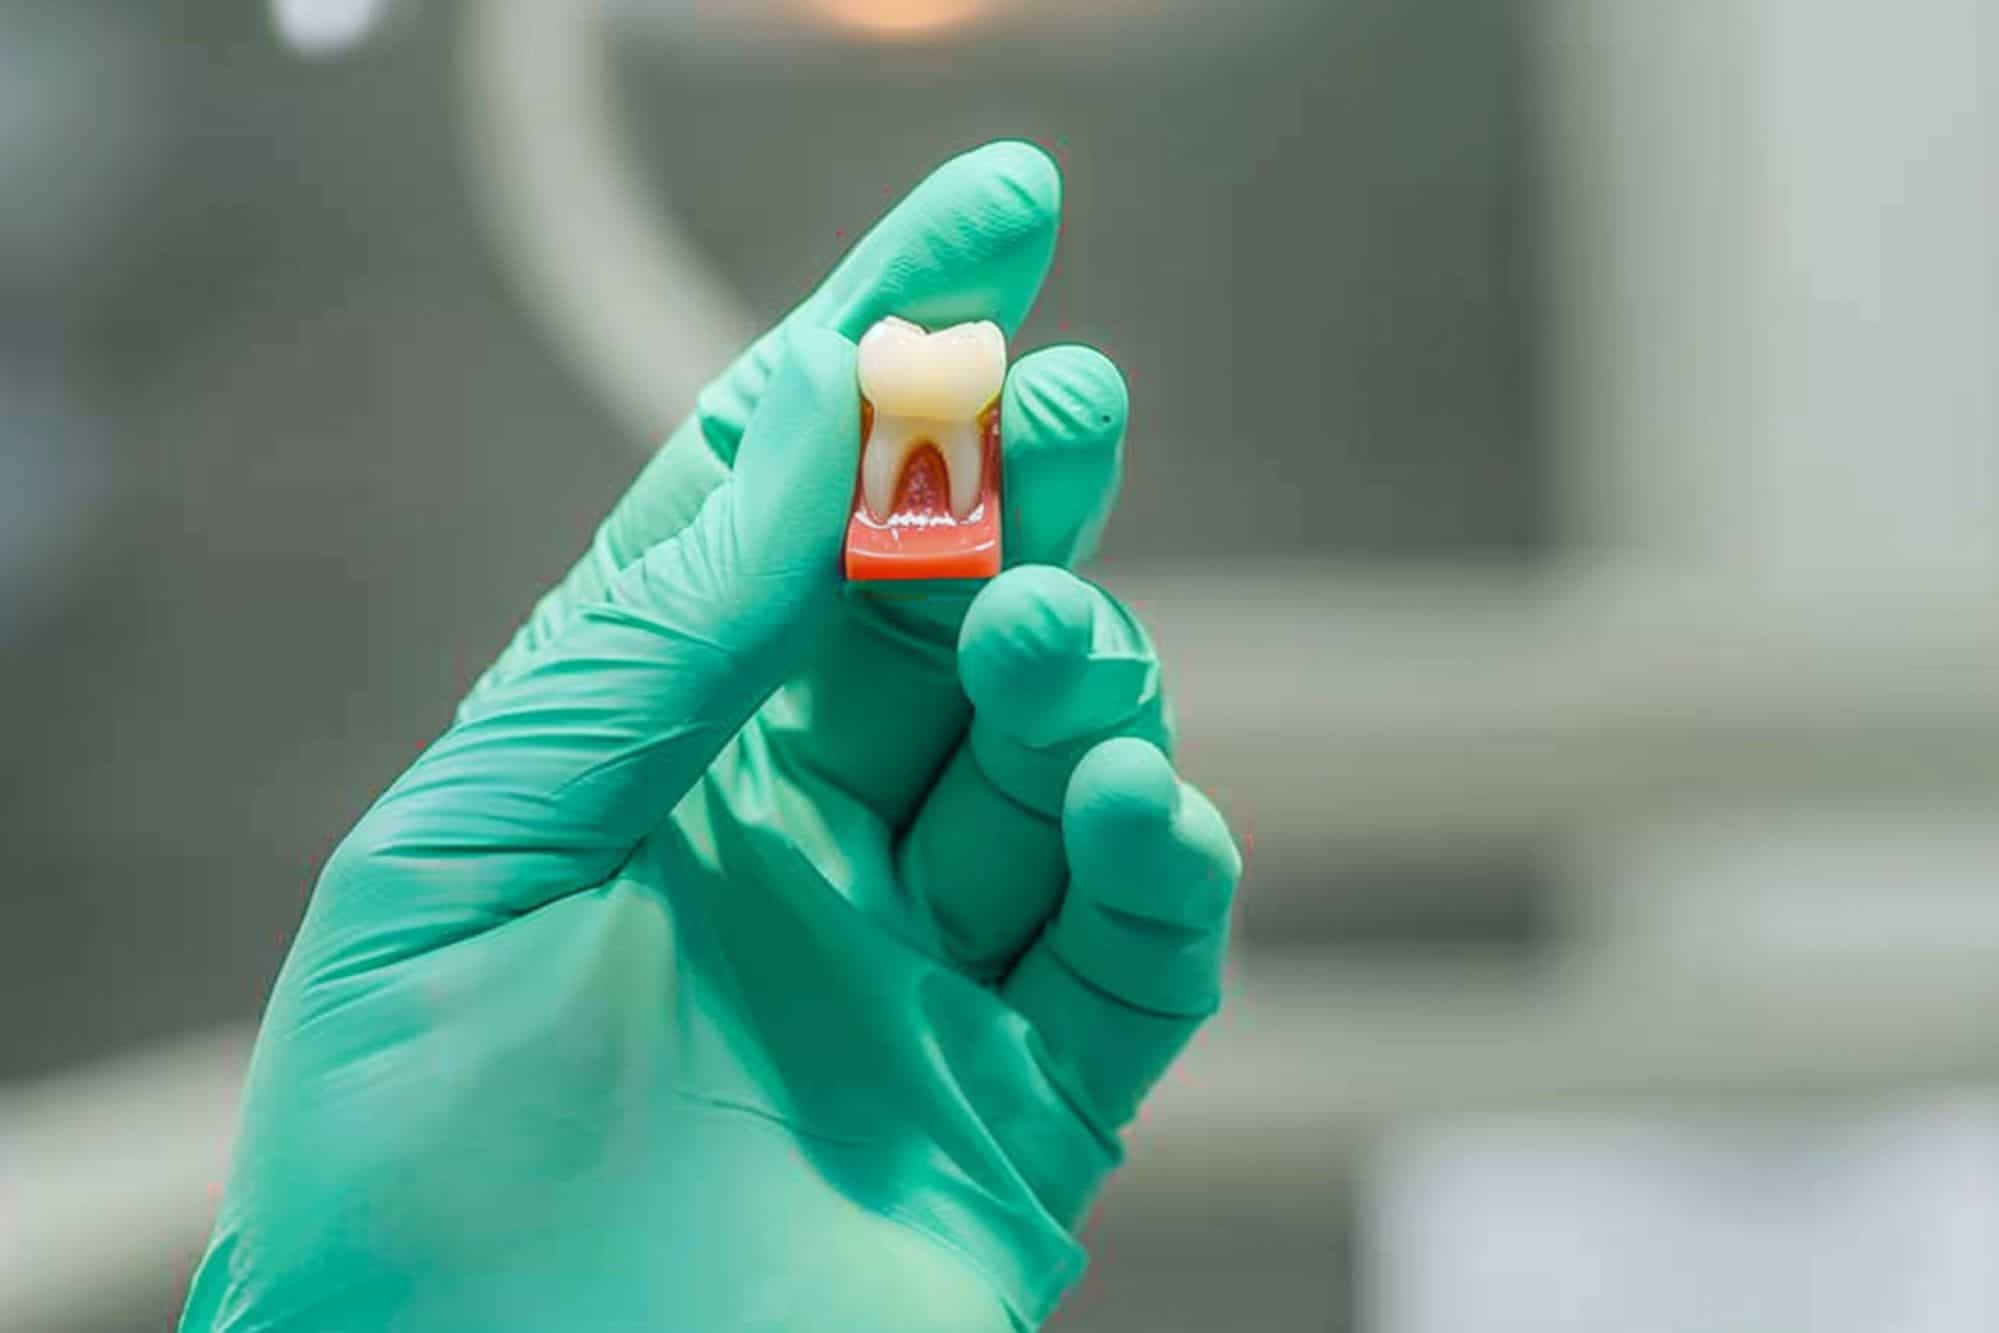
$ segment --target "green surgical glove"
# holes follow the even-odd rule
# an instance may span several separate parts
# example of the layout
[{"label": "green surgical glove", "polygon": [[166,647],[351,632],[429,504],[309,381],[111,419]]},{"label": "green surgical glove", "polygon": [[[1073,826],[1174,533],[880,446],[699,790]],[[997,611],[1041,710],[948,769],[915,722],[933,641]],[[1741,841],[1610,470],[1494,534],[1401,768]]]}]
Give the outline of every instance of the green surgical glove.
[{"label": "green surgical glove", "polygon": [[931,325],[990,317],[1014,332],[1044,279],[1056,237],[1060,181],[1044,154],[997,143],[941,167],[864,239],[817,292],[716,382],[434,743],[364,817],[330,860],[264,1016],[231,1179],[182,1321],[184,1330],[663,1330],[673,1333],[1033,1329],[1083,1267],[1072,1229],[1119,1154],[1117,1131],[1218,998],[1229,904],[1240,861],[1220,816],[1169,767],[1170,721],[1152,648],[1130,614],[1064,568],[1088,554],[1115,497],[1127,400],[1118,372],[1093,350],[1057,346],[1016,362],[1003,392],[1008,570],[986,586],[847,587],[838,571],[859,446],[854,338],[891,312]]}]

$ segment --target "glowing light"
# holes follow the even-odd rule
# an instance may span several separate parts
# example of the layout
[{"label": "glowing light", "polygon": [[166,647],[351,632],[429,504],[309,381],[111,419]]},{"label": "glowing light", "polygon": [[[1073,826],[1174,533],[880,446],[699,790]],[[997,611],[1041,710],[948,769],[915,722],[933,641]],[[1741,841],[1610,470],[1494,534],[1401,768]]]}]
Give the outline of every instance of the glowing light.
[{"label": "glowing light", "polygon": [[976,19],[993,6],[991,0],[810,0],[811,7],[827,18],[856,31],[884,38],[915,38],[937,35]]},{"label": "glowing light", "polygon": [[360,46],[379,25],[389,7],[388,0],[269,0],[271,18],[279,36],[290,49],[307,56],[332,56],[341,54]]}]

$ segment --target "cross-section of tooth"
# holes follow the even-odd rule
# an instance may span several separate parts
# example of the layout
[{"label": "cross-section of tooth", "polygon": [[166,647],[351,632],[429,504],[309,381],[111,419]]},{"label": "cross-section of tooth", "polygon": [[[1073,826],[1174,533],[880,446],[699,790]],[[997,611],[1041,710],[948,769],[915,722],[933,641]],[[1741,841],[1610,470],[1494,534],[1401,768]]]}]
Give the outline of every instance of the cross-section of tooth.
[{"label": "cross-section of tooth", "polygon": [[946,469],[951,514],[963,520],[977,505],[983,479],[983,430],[979,417],[1000,394],[1005,372],[1005,340],[997,325],[987,321],[957,325],[931,334],[906,321],[890,317],[871,327],[858,344],[858,368],[861,390],[873,408],[873,423],[861,463],[863,500],[871,516],[879,522],[888,520],[909,458],[926,445],[935,447]]}]

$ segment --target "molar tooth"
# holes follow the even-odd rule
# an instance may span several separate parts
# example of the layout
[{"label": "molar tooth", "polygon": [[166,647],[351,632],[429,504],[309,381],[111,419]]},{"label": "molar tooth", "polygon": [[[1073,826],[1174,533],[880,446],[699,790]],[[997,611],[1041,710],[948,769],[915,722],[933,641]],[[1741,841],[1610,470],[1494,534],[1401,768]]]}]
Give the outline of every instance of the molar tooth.
[{"label": "molar tooth", "polygon": [[1005,371],[1005,342],[998,326],[988,321],[959,325],[929,335],[905,321],[888,318],[869,328],[858,347],[858,369],[862,391],[880,412],[924,419],[953,421],[972,418],[999,394]]},{"label": "molar tooth", "polygon": [[862,459],[862,490],[865,507],[878,522],[889,518],[908,457],[924,442],[936,446],[948,477],[949,503],[953,515],[963,520],[977,506],[983,482],[983,428],[978,418],[999,395],[1005,372],[1005,336],[989,321],[959,325],[932,334],[893,316],[874,324],[859,341],[858,369],[861,388],[874,410],[873,426]]}]

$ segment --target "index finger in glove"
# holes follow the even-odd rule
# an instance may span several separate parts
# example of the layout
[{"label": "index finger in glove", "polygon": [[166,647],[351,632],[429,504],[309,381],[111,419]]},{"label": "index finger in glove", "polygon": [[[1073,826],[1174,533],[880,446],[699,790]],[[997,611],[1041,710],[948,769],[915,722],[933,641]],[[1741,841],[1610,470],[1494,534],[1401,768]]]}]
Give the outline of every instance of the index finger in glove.
[{"label": "index finger in glove", "polygon": [[381,963],[464,938],[609,878],[797,663],[840,587],[838,554],[860,442],[853,345],[831,332],[807,330],[788,341],[787,356],[743,442],[741,466],[686,529],[649,550],[510,680],[500,683],[429,749],[367,814],[328,867],[306,928],[320,962]]},{"label": "index finger in glove", "polygon": [[831,329],[852,340],[888,313],[932,325],[991,318],[1011,335],[1031,309],[1053,257],[1061,204],[1061,180],[1052,159],[1030,144],[1002,140],[963,154],[936,169],[862,238],[814,293],[701,393],[696,412],[655,455],[601,526],[584,557],[537,608],[474,694],[517,669],[522,659],[559,632],[576,609],[598,599],[618,574],[648,549],[684,528],[733,465],[745,426],[764,393],[786,337],[800,328]]}]

